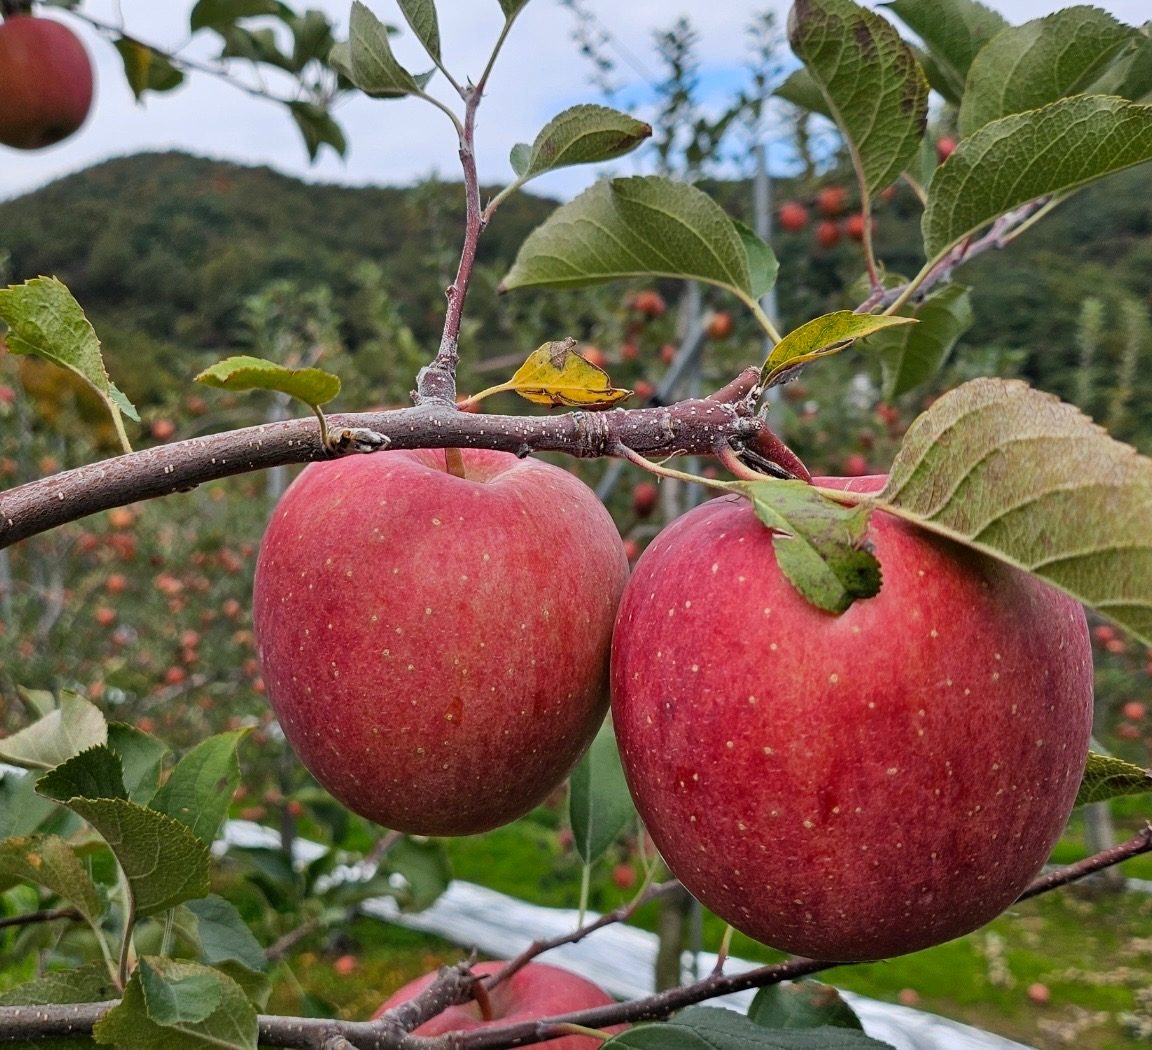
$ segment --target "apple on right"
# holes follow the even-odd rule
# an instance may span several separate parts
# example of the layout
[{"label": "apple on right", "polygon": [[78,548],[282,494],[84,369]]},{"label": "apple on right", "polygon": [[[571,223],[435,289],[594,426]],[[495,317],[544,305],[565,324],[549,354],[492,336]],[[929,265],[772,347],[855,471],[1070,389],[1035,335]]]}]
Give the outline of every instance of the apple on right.
[{"label": "apple on right", "polygon": [[[775,948],[822,961],[861,961],[908,953],[960,936],[986,923],[1012,904],[1049,857],[1074,804],[1089,745],[1093,690],[1090,639],[1080,604],[1032,576],[875,510],[867,538],[884,573],[881,591],[835,616],[806,603],[776,567],[772,536],[744,498],[724,496],[691,510],[658,535],[638,561],[621,603],[613,642],[613,716],[624,768],[640,814],[670,869],[700,901],[740,931]],[[884,477],[815,479],[823,487],[865,492],[881,489]]]}]

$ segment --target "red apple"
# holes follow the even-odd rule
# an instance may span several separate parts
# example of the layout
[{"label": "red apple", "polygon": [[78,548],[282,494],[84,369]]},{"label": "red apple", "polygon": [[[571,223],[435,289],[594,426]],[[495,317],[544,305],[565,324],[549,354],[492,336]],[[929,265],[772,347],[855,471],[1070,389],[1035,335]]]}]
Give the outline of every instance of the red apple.
[{"label": "red apple", "polygon": [[938,162],[943,163],[954,151],[957,144],[955,139],[951,136],[944,136],[937,140],[936,147]]},{"label": "red apple", "polygon": [[734,325],[730,313],[719,311],[712,314],[707,323],[706,332],[709,339],[716,340],[727,339],[732,333]]},{"label": "red apple", "polygon": [[829,220],[825,220],[818,224],[815,231],[816,240],[820,247],[827,249],[833,248],[839,243],[840,237],[840,230],[839,226],[836,222]]},{"label": "red apple", "polygon": [[863,241],[865,232],[866,221],[863,213],[854,213],[846,218],[843,224],[844,232],[849,238],[858,242]]},{"label": "red apple", "polygon": [[654,288],[638,291],[631,299],[631,308],[649,318],[658,318],[666,312],[667,306],[663,297]]},{"label": "red apple", "polygon": [[594,346],[583,346],[578,351],[579,355],[593,365],[602,369],[606,368],[607,364],[607,357],[603,350]]},{"label": "red apple", "polygon": [[844,187],[834,185],[823,188],[819,191],[816,198],[816,205],[819,212],[827,218],[835,218],[842,214],[847,204],[847,192]]},{"label": "red apple", "polygon": [[632,507],[635,514],[639,517],[649,517],[657,507],[659,499],[659,490],[654,483],[641,481],[634,486],[632,494]]},{"label": "red apple", "polygon": [[[458,1031],[467,1031],[560,1016],[583,1010],[612,1004],[614,1000],[595,984],[569,971],[542,962],[531,962],[492,989],[490,995],[492,1014],[491,1019],[484,1019],[476,1000],[450,1007],[415,1029],[413,1035],[431,1036]],[[436,974],[430,973],[409,983],[389,997],[374,1015],[373,1021],[386,1011],[414,998],[435,980]],[[589,1036],[565,1036],[537,1044],[550,1050],[598,1050],[603,1041]],[[478,963],[471,968],[473,973],[481,976],[495,973],[504,967],[505,962],[491,961]]]},{"label": "red apple", "polygon": [[13,15],[0,24],[0,143],[14,148],[30,150],[44,148],[71,135],[83,124],[91,105],[93,90],[92,67],[85,48],[73,32],[60,22],[28,15]]},{"label": "red apple", "polygon": [[290,744],[313,775],[348,808],[389,828],[428,836],[478,833],[518,818],[544,799],[577,762],[602,720],[612,621],[629,567],[613,520],[588,487],[561,468],[501,452],[465,449],[461,453],[464,478],[448,472],[444,450],[394,451],[310,465],[289,488],[274,511],[259,552],[254,585],[254,623],[268,696]]},{"label": "red apple", "polygon": [[1139,722],[1143,720],[1147,713],[1146,705],[1138,701],[1130,701],[1123,705],[1122,712],[1125,718],[1133,722]]},{"label": "red apple", "polygon": [[[1084,767],[1092,716],[1092,663],[1086,620],[1081,605],[1036,578],[913,527],[884,512],[873,512],[868,537],[883,570],[882,591],[836,617],[807,604],[776,568],[773,538],[743,498],[725,496],[696,508],[665,529],[640,557],[622,601],[613,644],[613,711],[624,767],[641,815],[670,869],[703,903],[741,931],[778,949],[824,960],[866,960],[907,953],[959,936],[990,920],[1014,901],[1048,857],[1069,816]],[[817,484],[860,492],[877,490],[884,478],[817,479]]]},{"label": "red apple", "polygon": [[781,205],[778,211],[777,218],[780,228],[791,233],[801,232],[807,224],[809,216],[808,211],[803,205],[795,201],[788,201]]}]

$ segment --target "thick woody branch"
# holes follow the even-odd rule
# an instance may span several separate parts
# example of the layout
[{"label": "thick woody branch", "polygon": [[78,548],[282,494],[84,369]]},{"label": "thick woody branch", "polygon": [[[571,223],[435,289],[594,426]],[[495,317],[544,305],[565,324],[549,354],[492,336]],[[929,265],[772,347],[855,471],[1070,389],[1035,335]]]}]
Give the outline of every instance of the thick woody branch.
[{"label": "thick woody branch", "polygon": [[584,458],[623,455],[625,449],[646,457],[661,458],[679,454],[715,454],[729,443],[759,444],[767,424],[747,414],[747,405],[693,398],[668,407],[600,412],[577,411],[553,416],[530,417],[468,414],[444,404],[427,404],[408,409],[328,417],[328,429],[338,451],[325,447],[315,418],[296,419],[196,438],[108,459],[0,492],[0,548],[108,508],[188,490],[209,481],[286,464],[304,463],[342,455],[388,449],[479,447],[508,451],[523,456],[547,450]]}]

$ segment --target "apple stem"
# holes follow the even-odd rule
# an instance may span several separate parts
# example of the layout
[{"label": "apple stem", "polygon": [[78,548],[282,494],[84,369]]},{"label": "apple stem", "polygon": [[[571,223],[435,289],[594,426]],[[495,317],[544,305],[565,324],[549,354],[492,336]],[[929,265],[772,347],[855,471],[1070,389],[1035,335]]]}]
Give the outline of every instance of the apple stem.
[{"label": "apple stem", "polygon": [[448,473],[454,476],[463,479],[467,477],[462,453],[459,448],[444,448],[444,452],[445,466]]},{"label": "apple stem", "polygon": [[479,977],[472,985],[472,994],[478,1006],[483,1020],[487,1022],[493,1020],[495,1015],[486,980]]}]

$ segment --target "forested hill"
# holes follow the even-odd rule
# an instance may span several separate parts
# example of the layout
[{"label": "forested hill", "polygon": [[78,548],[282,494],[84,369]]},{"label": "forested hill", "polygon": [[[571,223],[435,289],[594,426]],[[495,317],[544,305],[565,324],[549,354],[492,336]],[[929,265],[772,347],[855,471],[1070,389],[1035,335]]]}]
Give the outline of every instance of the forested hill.
[{"label": "forested hill", "polygon": [[[0,205],[0,249],[10,252],[11,277],[17,281],[40,274],[55,274],[68,284],[103,334],[110,331],[120,338],[105,343],[156,340],[189,350],[227,346],[235,337],[238,304],[274,281],[287,278],[305,289],[327,285],[341,304],[354,293],[356,268],[370,259],[383,268],[387,289],[420,341],[438,336],[445,288],[453,276],[459,248],[463,195],[461,185],[430,181],[413,188],[350,188],[306,183],[263,167],[246,167],[170,152],[121,157],[61,179],[39,190]],[[506,267],[522,239],[556,204],[525,193],[508,200],[480,244],[480,265]],[[492,296],[477,295],[472,305],[482,318],[487,298],[490,311]]]},{"label": "forested hill", "polygon": [[[379,266],[375,279],[424,354],[438,341],[446,287],[453,275],[459,246],[463,196],[460,185],[431,181],[409,188],[350,188],[305,183],[264,168],[243,167],[175,153],[126,156],[67,177],[23,197],[0,204],[0,251],[9,251],[12,280],[53,273],[73,288],[118,365],[131,358],[140,377],[178,359],[182,377],[237,345],[240,303],[282,279],[302,289],[330,288],[346,345],[356,350],[358,318],[366,318],[364,267],[369,260]],[[1152,433],[1152,347],[1148,345],[1152,282],[1152,197],[1145,165],[1081,191],[1003,252],[991,253],[956,274],[974,287],[977,322],[965,340],[974,368],[1014,369],[1043,387],[1085,405],[1102,422],[1115,415],[1119,433],[1146,446]],[[502,304],[492,292],[525,236],[556,204],[523,192],[508,199],[483,237],[466,333],[484,356],[531,349],[524,340],[572,334],[586,339],[621,296],[619,288],[597,299],[517,294]],[[810,231],[777,239],[781,265],[780,301],[785,327],[846,304],[842,289],[860,274],[859,246],[847,241],[829,252],[814,247]],[[912,273],[919,268],[919,204],[903,191],[878,212],[877,246],[891,273]],[[1086,375],[1077,330],[1085,300],[1098,299],[1099,342]],[[746,220],[751,196],[746,186],[728,183],[711,187],[728,210]],[[777,185],[777,200],[800,192],[794,186]],[[510,322],[511,311],[527,322],[519,331]]]}]

